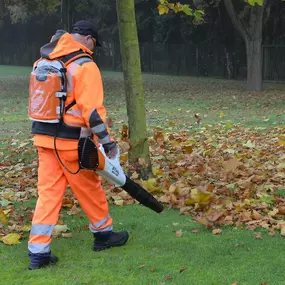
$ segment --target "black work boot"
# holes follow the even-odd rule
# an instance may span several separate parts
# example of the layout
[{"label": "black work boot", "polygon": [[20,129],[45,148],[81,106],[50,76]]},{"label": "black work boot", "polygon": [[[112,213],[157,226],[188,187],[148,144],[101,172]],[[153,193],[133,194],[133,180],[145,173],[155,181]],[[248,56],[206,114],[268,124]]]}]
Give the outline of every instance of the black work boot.
[{"label": "black work boot", "polygon": [[56,256],[51,255],[51,253],[39,254],[34,254],[30,252],[28,253],[30,260],[29,270],[32,270],[39,269],[48,265],[57,263],[58,259]]},{"label": "black work boot", "polygon": [[127,231],[116,232],[110,231],[105,231],[107,232],[102,232],[94,233],[94,237],[95,237],[93,250],[96,251],[100,251],[108,249],[113,247],[120,246],[124,245],[128,241],[129,235]]}]

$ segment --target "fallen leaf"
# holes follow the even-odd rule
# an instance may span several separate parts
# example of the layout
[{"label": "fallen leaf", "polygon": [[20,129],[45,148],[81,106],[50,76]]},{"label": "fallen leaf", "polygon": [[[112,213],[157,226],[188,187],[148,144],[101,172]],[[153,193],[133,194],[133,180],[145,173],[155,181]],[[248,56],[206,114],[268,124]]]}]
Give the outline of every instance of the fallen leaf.
[{"label": "fallen leaf", "polygon": [[152,272],[156,271],[156,270],[155,266],[152,266],[151,271]]},{"label": "fallen leaf", "polygon": [[180,268],[179,272],[181,273],[187,269],[189,268],[187,267],[183,267],[181,268]]},{"label": "fallen leaf", "polygon": [[134,172],[131,176],[130,178],[134,180],[139,178],[139,174],[136,172]]},{"label": "fallen leaf", "polygon": [[197,229],[195,229],[190,232],[194,233],[198,233],[201,232]]},{"label": "fallen leaf", "polygon": [[21,143],[18,147],[18,148],[22,148],[29,144],[29,142],[25,142]]},{"label": "fallen leaf", "polygon": [[120,157],[120,162],[122,163],[126,163],[128,160],[128,153],[124,153],[126,154],[121,154]]},{"label": "fallen leaf", "polygon": [[73,205],[74,201],[70,199],[64,199],[62,205],[63,208],[71,208]]},{"label": "fallen leaf", "polygon": [[124,200],[122,199],[118,200],[115,200],[114,204],[118,206],[123,206],[124,204]]},{"label": "fallen leaf", "polygon": [[253,210],[252,214],[252,218],[255,220],[262,220],[264,218],[260,213],[255,210]]},{"label": "fallen leaf", "polygon": [[225,162],[224,163],[224,167],[226,171],[233,171],[237,169],[241,164],[237,158],[236,157],[232,157],[232,158]]},{"label": "fallen leaf", "polygon": [[212,200],[213,194],[209,192],[205,192],[197,191],[197,202],[202,206],[206,206],[210,204]]},{"label": "fallen leaf", "polygon": [[283,227],[282,226],[281,231],[280,233],[282,237],[285,237],[285,227]]},{"label": "fallen leaf", "polygon": [[207,213],[207,215],[206,216],[209,221],[214,222],[216,221],[224,215],[226,211],[219,211],[212,209]]},{"label": "fallen leaf", "polygon": [[191,146],[187,146],[183,147],[184,152],[187,154],[191,154],[193,151],[193,147]]},{"label": "fallen leaf", "polygon": [[202,217],[198,217],[194,218],[194,220],[195,221],[206,226],[207,229],[211,229],[213,226],[213,224],[211,223],[206,219]]},{"label": "fallen leaf", "polygon": [[151,178],[146,181],[143,181],[142,183],[143,187],[147,189],[148,191],[152,193],[156,192],[160,192],[161,191],[161,187],[160,186],[156,186],[157,184],[157,180],[155,178]]},{"label": "fallen leaf", "polygon": [[285,215],[285,205],[280,205],[278,208],[278,213],[282,215]]},{"label": "fallen leaf", "polygon": [[128,139],[128,126],[127,125],[123,125],[122,127],[121,136],[121,140],[123,141]]},{"label": "fallen leaf", "polygon": [[3,199],[0,201],[0,205],[3,207],[5,207],[9,205],[9,204],[13,204],[11,202],[5,199]]},{"label": "fallen leaf", "polygon": [[143,265],[139,265],[139,269],[141,269],[145,267],[145,264],[141,264]]},{"label": "fallen leaf", "polygon": [[269,214],[267,215],[271,216],[275,216],[279,211],[279,209],[275,208],[267,213]]},{"label": "fallen leaf", "polygon": [[280,162],[277,166],[277,169],[280,170],[285,169],[285,162],[281,163]]},{"label": "fallen leaf", "polygon": [[119,143],[119,145],[121,153],[129,152],[128,151],[130,148],[130,146],[129,142],[125,141],[123,141]]},{"label": "fallen leaf", "polygon": [[21,227],[21,231],[28,232],[30,232],[31,228],[31,225],[25,225]]},{"label": "fallen leaf", "polygon": [[1,241],[6,244],[9,245],[15,245],[20,244],[20,241],[19,241],[21,237],[21,235],[16,233],[9,233],[9,234],[1,238]]},{"label": "fallen leaf", "polygon": [[176,235],[177,237],[181,237],[183,233],[181,229],[177,231],[176,230]]},{"label": "fallen leaf", "polygon": [[262,239],[262,233],[261,232],[257,232],[256,234],[255,232],[255,239]]},{"label": "fallen leaf", "polygon": [[71,209],[66,213],[69,215],[75,215],[81,212],[81,210],[79,207],[78,209],[76,205],[73,205]]},{"label": "fallen leaf", "polygon": [[71,238],[72,237],[72,233],[62,233],[62,237],[67,238]]},{"label": "fallen leaf", "polygon": [[107,118],[106,123],[109,128],[112,128],[113,126],[113,122],[112,118],[108,117],[110,118]]},{"label": "fallen leaf", "polygon": [[218,235],[223,231],[220,229],[213,229],[212,232],[212,234],[217,235]]},{"label": "fallen leaf", "polygon": [[231,154],[235,154],[236,151],[233,149],[227,149],[223,152]]},{"label": "fallen leaf", "polygon": [[57,225],[54,227],[54,231],[60,233],[62,233],[67,231],[70,229],[66,226],[68,225]]},{"label": "fallen leaf", "polygon": [[250,141],[246,141],[248,142],[242,145],[245,146],[247,148],[255,148],[255,143],[254,143],[249,140]]},{"label": "fallen leaf", "polygon": [[7,217],[3,210],[3,209],[0,208],[0,223],[4,224],[2,225],[7,225],[8,223]]},{"label": "fallen leaf", "polygon": [[146,160],[144,159],[146,158],[141,157],[139,158],[138,159],[138,163],[142,166],[146,166],[147,164]]},{"label": "fallen leaf", "polygon": [[173,279],[171,276],[167,275],[165,277],[166,280],[170,280]]}]

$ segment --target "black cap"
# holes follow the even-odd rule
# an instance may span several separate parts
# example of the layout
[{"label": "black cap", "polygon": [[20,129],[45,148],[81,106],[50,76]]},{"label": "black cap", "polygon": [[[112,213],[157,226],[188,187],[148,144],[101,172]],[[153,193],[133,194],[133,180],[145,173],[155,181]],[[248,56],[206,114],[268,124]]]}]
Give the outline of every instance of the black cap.
[{"label": "black cap", "polygon": [[96,39],[96,46],[101,46],[101,45],[98,39],[98,33],[96,29],[95,25],[88,21],[84,20],[81,20],[77,22],[72,26],[72,32],[70,33],[77,33],[83,35],[91,35],[92,37],[92,38]]}]

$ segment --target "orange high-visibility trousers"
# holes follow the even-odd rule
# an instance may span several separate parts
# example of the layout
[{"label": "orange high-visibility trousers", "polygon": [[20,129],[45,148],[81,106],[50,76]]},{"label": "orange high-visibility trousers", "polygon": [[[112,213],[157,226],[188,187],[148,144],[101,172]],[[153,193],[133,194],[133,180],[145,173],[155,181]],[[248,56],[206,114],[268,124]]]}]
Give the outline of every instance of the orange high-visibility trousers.
[{"label": "orange high-visibility trousers", "polygon": [[[47,253],[50,251],[51,237],[54,227],[58,220],[58,216],[61,208],[62,202],[67,185],[69,184],[83,210],[90,222],[89,227],[90,231],[94,233],[102,231],[108,231],[112,230],[112,219],[109,214],[108,209],[108,203],[99,177],[94,171],[88,170],[81,170],[76,174],[69,173],[59,162],[53,149],[38,147],[38,159],[39,163],[38,174],[38,198],[32,222],[32,226],[29,239],[28,246],[29,251],[33,253]],[[59,156],[63,163],[70,171],[75,172],[78,168],[78,154],[77,150],[58,150]]]}]

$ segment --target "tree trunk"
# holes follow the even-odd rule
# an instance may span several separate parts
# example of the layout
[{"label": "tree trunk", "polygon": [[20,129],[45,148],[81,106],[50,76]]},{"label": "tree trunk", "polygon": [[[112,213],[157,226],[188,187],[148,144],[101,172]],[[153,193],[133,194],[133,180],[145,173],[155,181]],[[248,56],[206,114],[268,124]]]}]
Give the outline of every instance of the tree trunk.
[{"label": "tree trunk", "polygon": [[72,0],[61,0],[61,20],[63,27],[63,29],[70,32],[72,27],[73,7],[72,9],[73,5]]},{"label": "tree trunk", "polygon": [[226,61],[226,65],[227,69],[228,79],[233,79],[233,66],[230,54],[227,48],[225,46],[224,49]]},{"label": "tree trunk", "polygon": [[[229,16],[234,26],[243,38],[246,45],[247,57],[247,86],[249,90],[259,91],[262,90],[262,43],[263,21],[265,7],[267,3],[267,0],[263,0],[263,6],[256,5],[250,8],[249,22],[247,24],[239,17],[238,13],[235,9],[232,0],[224,0],[224,3]],[[270,6],[267,7],[270,9]]]},{"label": "tree trunk", "polygon": [[5,13],[4,8],[5,10],[4,0],[0,0],[0,29],[1,29],[4,23],[3,19],[4,17],[4,11]]},{"label": "tree trunk", "polygon": [[127,111],[129,127],[130,148],[129,155],[129,159],[130,163],[140,165],[138,170],[141,174],[141,178],[145,179],[152,174],[149,153],[149,148],[146,124],[146,116],[144,100],[143,87],[139,49],[135,12],[134,0],[117,0],[117,10],[119,26],[120,41],[122,62],[124,77],[127,106]]},{"label": "tree trunk", "polygon": [[262,65],[263,58],[262,57],[262,39],[260,38],[261,39],[250,40],[246,42],[247,60],[247,86],[249,90],[260,91],[261,91],[263,86]]},{"label": "tree trunk", "polygon": [[68,9],[67,14],[68,12],[67,27],[69,32],[71,32],[72,28],[73,20],[73,9],[74,5],[73,4],[73,0],[69,0],[68,3]]}]

